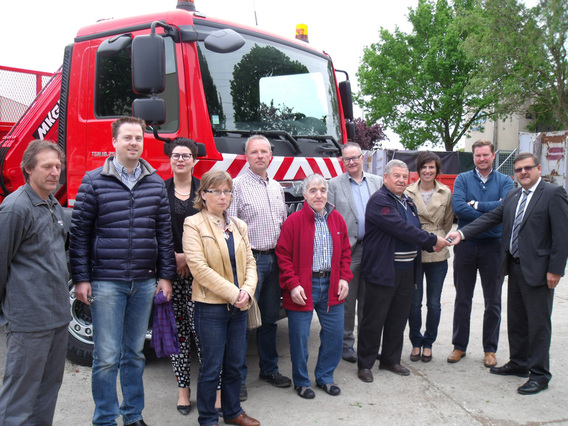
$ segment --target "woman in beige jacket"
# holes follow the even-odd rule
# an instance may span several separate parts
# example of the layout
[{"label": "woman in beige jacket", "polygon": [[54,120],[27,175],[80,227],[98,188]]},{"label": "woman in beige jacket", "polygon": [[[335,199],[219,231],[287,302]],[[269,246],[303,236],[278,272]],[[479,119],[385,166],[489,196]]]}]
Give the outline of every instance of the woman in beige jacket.
[{"label": "woman in beige jacket", "polygon": [[247,312],[256,289],[257,279],[256,266],[249,242],[247,225],[242,221],[228,216],[226,212],[231,202],[232,192],[232,178],[225,171],[213,170],[204,174],[193,204],[200,212],[186,219],[184,223],[183,247],[187,262],[193,278],[193,298],[195,305],[194,319],[197,337],[200,343],[202,358],[198,380],[197,396],[198,420],[200,425],[214,425],[219,423],[218,413],[215,408],[216,390],[221,375],[222,410],[225,423],[255,426],[261,424],[246,414],[242,409],[239,398],[241,382],[239,367],[244,363],[246,349]]},{"label": "woman in beige jacket", "polygon": [[[418,361],[429,362],[432,358],[432,345],[436,339],[441,312],[441,305],[440,301],[444,281],[448,268],[447,260],[450,256],[448,248],[444,248],[441,252],[437,253],[422,252],[422,264],[423,274],[416,284],[409,318],[410,338],[413,347],[410,357],[411,361]],[[437,175],[441,173],[441,162],[439,156],[429,151],[423,151],[417,158],[417,168],[420,178],[417,182],[409,186],[404,192],[415,201],[422,229],[443,237],[450,231],[453,221],[453,214],[450,188],[436,180]],[[423,279],[426,275],[426,301],[427,311],[425,333],[421,333],[422,319],[421,310],[423,295]]]}]

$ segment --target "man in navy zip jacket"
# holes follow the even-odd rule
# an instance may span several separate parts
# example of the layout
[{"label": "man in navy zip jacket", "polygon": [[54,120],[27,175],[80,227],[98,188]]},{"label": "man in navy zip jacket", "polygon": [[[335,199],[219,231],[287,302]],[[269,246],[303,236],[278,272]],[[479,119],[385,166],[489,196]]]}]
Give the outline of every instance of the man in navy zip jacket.
[{"label": "man in navy zip jacket", "polygon": [[386,165],[383,186],[371,196],[367,204],[365,216],[365,232],[361,265],[361,275],[366,283],[366,289],[362,320],[358,332],[358,377],[365,382],[373,382],[372,368],[376,359],[382,335],[382,345],[379,369],[387,370],[399,375],[406,376],[410,374],[409,370],[400,364],[404,331],[411,307],[413,291],[417,277],[421,275],[421,250],[439,251],[450,243],[434,234],[422,230],[415,205],[404,193],[408,183],[408,168],[404,162],[397,160],[392,160]]},{"label": "man in navy zip jacket", "polygon": [[[454,282],[456,290],[453,325],[453,342],[454,349],[447,359],[448,363],[455,363],[465,356],[469,340],[470,322],[473,295],[478,271],[480,275],[485,303],[483,330],[484,365],[489,368],[497,365],[496,354],[498,344],[501,315],[501,294],[503,279],[499,278],[501,226],[500,224],[454,248]],[[474,143],[472,147],[475,166],[474,170],[459,174],[455,181],[452,202],[453,209],[458,218],[458,227],[462,228],[484,214],[498,207],[507,194],[513,187],[512,178],[492,169],[495,157],[494,146],[490,141],[480,140]]]},{"label": "man in navy zip jacket", "polygon": [[[92,390],[95,403],[93,425],[116,425],[116,418],[121,414],[125,425],[145,425],[142,415],[144,404],[143,374],[145,361],[142,351],[154,296],[161,290],[169,301],[172,292],[171,281],[177,276],[168,200],[164,183],[149,163],[140,158],[143,148],[145,124],[143,120],[131,117],[123,117],[112,123],[114,155],[106,160],[103,166],[86,174],[79,189],[73,211],[70,245],[70,259],[76,298],[91,307],[94,345],[92,379]],[[119,408],[116,385],[119,365],[123,400]]]}]

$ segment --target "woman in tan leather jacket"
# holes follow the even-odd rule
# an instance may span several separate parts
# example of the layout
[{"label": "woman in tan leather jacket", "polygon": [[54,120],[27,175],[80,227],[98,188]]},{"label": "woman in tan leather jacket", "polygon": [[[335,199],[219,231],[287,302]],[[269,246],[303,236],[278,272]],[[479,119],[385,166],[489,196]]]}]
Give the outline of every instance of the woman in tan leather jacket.
[{"label": "woman in tan leather jacket", "polygon": [[222,411],[225,423],[254,426],[261,424],[246,414],[242,409],[239,398],[241,381],[239,368],[244,361],[246,350],[247,311],[257,284],[256,264],[249,243],[246,224],[242,221],[228,216],[226,212],[231,202],[232,192],[232,179],[226,171],[213,170],[204,174],[193,204],[200,212],[186,219],[184,223],[183,248],[189,268],[193,276],[193,298],[195,305],[194,322],[201,349],[202,361],[199,373],[197,395],[198,420],[200,425],[218,425],[218,413],[215,408],[216,390],[221,374]]},{"label": "woman in tan leather jacket", "polygon": [[[444,281],[448,268],[447,260],[450,256],[448,248],[444,248],[441,252],[437,253],[422,252],[422,267],[423,273],[415,287],[409,320],[410,338],[413,347],[410,357],[411,361],[418,361],[429,362],[432,358],[432,345],[436,339],[441,312],[441,305],[440,300]],[[407,187],[405,194],[414,200],[417,209],[422,229],[444,238],[450,230],[453,222],[453,214],[450,189],[435,178],[441,173],[441,162],[439,156],[429,151],[424,151],[419,154],[416,165],[420,178],[417,182]],[[426,302],[427,310],[425,332],[421,333],[422,319],[421,311],[423,296],[423,276],[426,276]]]}]

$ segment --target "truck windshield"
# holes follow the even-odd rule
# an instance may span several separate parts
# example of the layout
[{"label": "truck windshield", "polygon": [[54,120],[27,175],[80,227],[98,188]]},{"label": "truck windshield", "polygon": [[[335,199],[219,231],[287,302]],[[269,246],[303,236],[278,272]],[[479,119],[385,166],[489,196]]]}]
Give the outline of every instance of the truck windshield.
[{"label": "truck windshield", "polygon": [[[239,134],[243,136],[250,132],[285,135],[283,145],[290,145],[287,141],[293,140],[290,149],[295,149],[297,153],[309,154],[301,146],[306,143],[334,144],[341,139],[341,123],[339,117],[337,95],[332,65],[328,58],[290,44],[280,43],[272,38],[264,38],[244,32],[240,32],[247,42],[242,48],[232,53],[217,53],[207,50],[201,42],[197,46],[202,77],[211,126],[222,153],[230,151],[221,147],[218,139],[228,135]],[[311,155],[338,155],[333,149],[309,149]],[[196,25],[198,31],[211,31],[208,27]]]}]

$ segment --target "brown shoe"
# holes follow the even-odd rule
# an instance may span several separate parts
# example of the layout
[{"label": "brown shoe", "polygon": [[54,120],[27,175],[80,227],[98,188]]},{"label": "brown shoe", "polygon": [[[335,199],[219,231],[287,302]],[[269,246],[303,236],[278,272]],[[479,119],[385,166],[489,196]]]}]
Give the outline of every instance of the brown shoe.
[{"label": "brown shoe", "polygon": [[223,421],[227,424],[235,424],[245,426],[259,426],[260,422],[257,420],[253,418],[248,416],[244,411],[242,414],[237,417],[233,419],[227,420],[227,419]]},{"label": "brown shoe", "polygon": [[447,362],[450,363],[456,363],[460,361],[461,359],[462,358],[466,356],[466,353],[467,352],[456,349],[455,348],[449,356],[448,355]]},{"label": "brown shoe", "polygon": [[485,353],[484,362],[484,366],[488,368],[489,368],[493,367],[497,365],[497,361],[496,356],[494,352],[487,352]]},{"label": "brown shoe", "polygon": [[370,369],[366,369],[364,368],[358,370],[358,375],[359,379],[367,383],[373,382],[373,375]]}]

